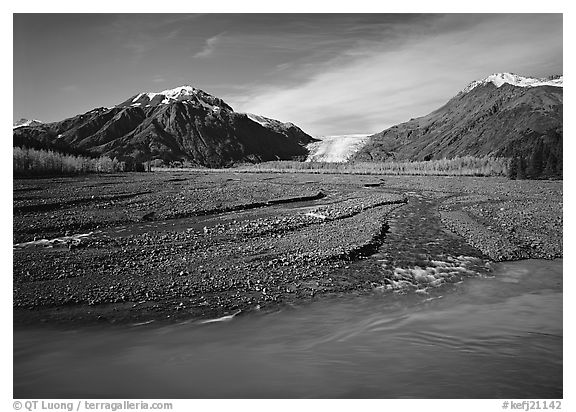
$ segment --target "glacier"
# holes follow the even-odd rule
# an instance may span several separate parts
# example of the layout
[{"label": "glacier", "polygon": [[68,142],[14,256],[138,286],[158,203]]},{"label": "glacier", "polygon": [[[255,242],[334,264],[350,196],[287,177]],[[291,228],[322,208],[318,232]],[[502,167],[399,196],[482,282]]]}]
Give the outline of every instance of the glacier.
[{"label": "glacier", "polygon": [[362,147],[366,144],[371,134],[352,134],[348,135],[335,135],[315,137],[321,141],[311,143],[306,146],[309,151],[309,154],[306,161],[311,162],[345,162]]}]

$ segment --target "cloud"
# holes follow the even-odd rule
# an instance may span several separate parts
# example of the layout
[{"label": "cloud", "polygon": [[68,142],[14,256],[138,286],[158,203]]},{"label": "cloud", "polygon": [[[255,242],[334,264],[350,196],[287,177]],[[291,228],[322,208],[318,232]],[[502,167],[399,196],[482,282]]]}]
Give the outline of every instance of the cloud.
[{"label": "cloud", "polygon": [[137,59],[142,58],[146,53],[150,51],[153,47],[150,42],[145,41],[127,41],[123,43],[123,47],[129,50],[133,56]]},{"label": "cloud", "polygon": [[509,71],[527,75],[546,75],[541,71],[553,61],[561,71],[562,49],[562,25],[555,16],[500,16],[482,20],[479,24],[467,25],[465,19],[475,19],[469,15],[448,18],[464,20],[442,22],[451,29],[439,30],[432,36],[420,35],[405,39],[397,48],[386,42],[371,41],[343,51],[335,58],[316,66],[312,72],[307,66],[306,78],[298,85],[254,85],[242,95],[231,96],[226,100],[239,111],[251,112],[295,123],[312,135],[356,133],[373,133],[409,119],[427,114],[441,106],[473,80],[484,77],[494,72]]},{"label": "cloud", "polygon": [[218,43],[220,42],[222,38],[225,33],[221,33],[219,34],[209,38],[205,41],[205,44],[203,50],[193,55],[194,58],[205,58],[213,54],[214,51],[217,44]]},{"label": "cloud", "polygon": [[287,63],[283,63],[276,65],[276,70],[279,71],[283,71],[288,69],[294,66],[294,63],[292,62],[285,62]]},{"label": "cloud", "polygon": [[99,28],[101,34],[106,36],[110,35],[117,39],[118,43],[123,47],[129,50],[131,56],[137,61],[147,56],[151,51],[159,49],[168,45],[173,45],[178,42],[181,37],[185,37],[183,33],[190,22],[196,20],[202,16],[198,14],[169,15],[147,14],[123,15],[113,15],[109,22]]},{"label": "cloud", "polygon": [[78,90],[78,86],[73,84],[69,84],[71,85],[66,85],[62,87],[61,86],[61,90],[67,93],[73,92],[77,90]]}]

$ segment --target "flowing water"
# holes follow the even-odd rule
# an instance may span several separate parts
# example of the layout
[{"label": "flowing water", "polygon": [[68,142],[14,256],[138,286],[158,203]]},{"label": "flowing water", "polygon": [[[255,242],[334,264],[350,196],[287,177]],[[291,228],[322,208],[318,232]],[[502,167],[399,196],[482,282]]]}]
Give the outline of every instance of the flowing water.
[{"label": "flowing water", "polygon": [[367,295],[320,299],[312,303],[271,312],[251,313],[211,323],[156,324],[77,328],[73,329],[27,328],[14,330],[14,397],[157,398],[333,398],[337,397],[400,398],[561,398],[563,385],[562,272],[562,260],[548,261],[529,260],[495,265],[492,273],[429,289],[428,294],[379,292]]}]

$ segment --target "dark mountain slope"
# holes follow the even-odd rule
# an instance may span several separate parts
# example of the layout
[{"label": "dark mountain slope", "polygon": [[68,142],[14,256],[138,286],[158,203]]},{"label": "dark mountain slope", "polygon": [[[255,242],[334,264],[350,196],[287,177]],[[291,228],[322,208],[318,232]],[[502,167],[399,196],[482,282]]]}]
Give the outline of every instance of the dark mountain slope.
[{"label": "dark mountain slope", "polygon": [[141,93],[110,109],[96,109],[84,114],[58,122],[29,127],[22,126],[14,130],[14,146],[21,146],[50,149],[94,156],[104,155],[121,159],[129,157],[137,162],[156,159],[165,161],[186,160],[202,166],[215,167],[227,166],[237,162],[256,162],[280,159],[304,158],[308,153],[305,145],[315,140],[293,124],[276,121],[269,126],[253,120],[248,115],[234,112],[225,102],[200,90],[185,86],[159,93]]},{"label": "dark mountain slope", "polygon": [[547,85],[532,87],[520,87],[505,82],[499,86],[491,82],[479,83],[470,90],[463,91],[449,101],[442,107],[427,115],[392,127],[372,136],[366,145],[354,156],[354,160],[367,161],[380,161],[388,159],[405,160],[425,160],[457,157],[466,155],[479,156],[485,155],[511,157],[517,156],[528,160],[534,151],[542,151],[542,157],[553,156],[561,160],[562,154],[563,122],[563,88]]}]

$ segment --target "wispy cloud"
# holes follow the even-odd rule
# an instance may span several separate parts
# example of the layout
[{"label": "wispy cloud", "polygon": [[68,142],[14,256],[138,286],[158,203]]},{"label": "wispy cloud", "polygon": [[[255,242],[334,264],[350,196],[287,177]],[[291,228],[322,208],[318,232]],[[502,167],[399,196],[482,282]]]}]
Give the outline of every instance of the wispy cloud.
[{"label": "wispy cloud", "polygon": [[169,43],[173,44],[185,35],[186,28],[188,23],[202,17],[198,14],[168,15],[123,15],[121,14],[114,17],[108,24],[101,27],[100,30],[103,35],[112,35],[116,37],[120,45],[129,50],[132,57],[138,60],[144,57],[151,51]]},{"label": "wispy cloud", "polygon": [[[118,101],[137,91],[155,89],[151,84],[171,86],[190,83],[224,99],[237,110],[257,113],[296,123],[312,135],[375,132],[388,126],[428,113],[441,105],[471,81],[497,71],[510,71],[528,75],[545,76],[562,70],[562,14],[526,14],[407,15],[399,14],[224,14],[213,13],[204,16],[177,14],[54,14],[50,15],[20,14],[14,18],[14,50],[15,112],[27,117],[36,109],[36,117],[57,120],[62,113],[75,114],[81,101],[86,108],[94,105],[96,95],[103,102]],[[58,109],[51,99],[54,93],[68,93]],[[30,63],[31,55],[43,61],[42,70]],[[42,99],[37,85],[42,85]]]},{"label": "wispy cloud", "polygon": [[139,39],[137,40],[129,40],[123,43],[122,46],[130,51],[131,55],[135,58],[138,59],[142,58],[145,54],[153,48],[151,43],[143,39]]},{"label": "wispy cloud", "polygon": [[279,64],[276,66],[276,70],[281,71],[285,70],[293,66],[293,63],[291,62],[287,62],[285,63]]},{"label": "wispy cloud", "polygon": [[225,33],[221,33],[219,34],[214,36],[207,39],[206,39],[204,47],[201,51],[193,55],[194,58],[205,58],[213,54],[217,44],[221,41]]},{"label": "wispy cloud", "polygon": [[66,85],[61,88],[61,90],[67,93],[70,93],[75,91],[78,90],[78,86],[74,84],[69,84],[71,85]]},{"label": "wispy cloud", "polygon": [[253,112],[298,124],[306,131],[314,135],[377,132],[393,125],[430,112],[443,104],[471,81],[499,71],[511,71],[529,75],[539,75],[543,69],[542,62],[557,61],[562,55],[562,27],[557,25],[557,19],[552,16],[548,22],[541,16],[500,16],[474,25],[444,23],[458,28],[439,31],[433,36],[415,36],[403,41],[400,47],[392,47],[387,41],[363,43],[343,51],[335,58],[306,70],[306,78],[296,85],[254,85],[242,95],[229,96],[229,103],[240,111]]}]

